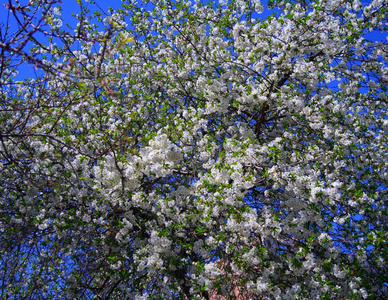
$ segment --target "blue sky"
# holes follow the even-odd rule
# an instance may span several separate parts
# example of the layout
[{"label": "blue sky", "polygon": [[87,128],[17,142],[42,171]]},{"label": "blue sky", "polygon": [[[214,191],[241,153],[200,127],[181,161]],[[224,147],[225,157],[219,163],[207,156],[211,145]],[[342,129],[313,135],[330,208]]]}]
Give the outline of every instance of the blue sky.
[{"label": "blue sky", "polygon": [[[58,3],[62,10],[61,14],[64,21],[64,26],[67,22],[71,28],[75,28],[78,22],[78,20],[73,16],[81,13],[81,9],[78,3],[79,0],[63,0],[62,3]],[[111,1],[99,0],[94,1],[86,0],[81,0],[84,5],[92,13],[96,11],[101,11],[105,16],[110,15],[109,8],[113,8],[115,10],[119,9],[122,5],[122,0],[109,0]],[[34,79],[36,70],[32,66],[25,63],[19,67],[19,74],[16,78],[20,80],[32,77]],[[372,32],[366,35],[366,37],[374,41],[387,41],[387,33],[384,34],[380,32]],[[0,6],[0,18],[2,25],[6,24],[9,11],[5,6],[7,1],[3,0],[4,3]],[[17,30],[17,24],[11,13],[9,20],[10,30],[11,33]],[[40,41],[48,43],[47,37],[42,34],[36,34],[35,37]],[[266,10],[261,14],[253,17],[264,18],[270,14],[270,10]],[[147,9],[152,9],[155,7],[151,1],[145,1]],[[22,5],[26,5],[29,2],[26,0],[19,1]],[[10,3],[16,3],[14,0]],[[104,30],[102,26],[100,30]],[[24,49],[28,50],[28,46]],[[266,0],[262,2],[265,4]]]},{"label": "blue sky", "polygon": [[[78,21],[75,16],[76,15],[81,13],[81,9],[78,0],[64,0],[52,7],[61,6],[61,16],[63,20],[63,29],[68,30],[66,23],[74,29],[77,25]],[[103,13],[102,18],[110,15],[110,8],[116,10],[122,7],[122,0],[109,0],[111,1],[99,0],[94,1],[86,0],[81,0],[84,6],[90,11],[88,14],[99,11]],[[6,7],[4,2],[0,7],[0,24],[5,25],[7,24],[7,20],[9,20],[10,29],[10,33],[15,32],[19,27],[13,16]],[[41,72],[28,63],[23,63],[18,69],[19,73],[15,80],[21,80],[29,78],[35,78],[37,74],[41,74]],[[48,44],[48,37],[40,33],[35,33],[34,36],[38,41],[44,44]],[[256,14],[255,18],[264,18],[270,14],[270,11],[266,10],[261,14]],[[150,1],[144,1],[147,9],[151,10],[156,6]],[[26,0],[19,1],[22,5],[26,5],[29,2]],[[30,44],[29,42],[24,49],[27,51]],[[101,32],[105,29],[101,26]]]}]

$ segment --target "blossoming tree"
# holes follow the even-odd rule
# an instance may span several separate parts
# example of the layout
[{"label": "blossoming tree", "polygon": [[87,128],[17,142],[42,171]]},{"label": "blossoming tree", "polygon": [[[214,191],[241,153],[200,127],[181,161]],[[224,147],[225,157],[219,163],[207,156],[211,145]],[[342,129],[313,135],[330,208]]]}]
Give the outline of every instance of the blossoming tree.
[{"label": "blossoming tree", "polygon": [[[92,11],[94,1],[78,1],[77,26],[64,25],[58,1],[11,1],[2,8],[14,22],[1,26],[0,191],[0,290],[3,299],[164,299],[228,299],[233,291],[258,299],[382,299],[387,297],[388,268],[387,217],[388,68],[387,21],[388,0],[376,0],[362,3],[358,0],[271,1],[265,7],[257,0],[235,0],[211,2],[171,1],[167,0],[144,2],[126,0],[118,10]],[[20,81],[16,74],[24,61],[37,71],[36,79]]]}]

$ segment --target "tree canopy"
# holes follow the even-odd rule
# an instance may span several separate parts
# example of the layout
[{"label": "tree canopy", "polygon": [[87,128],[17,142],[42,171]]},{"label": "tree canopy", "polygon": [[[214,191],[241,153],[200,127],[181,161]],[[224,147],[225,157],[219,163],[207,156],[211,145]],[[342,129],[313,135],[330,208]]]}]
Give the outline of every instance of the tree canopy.
[{"label": "tree canopy", "polygon": [[360,1],[356,0],[277,1],[243,0],[201,1],[111,1],[122,6],[105,10],[96,1],[76,0],[72,20],[62,17],[61,0],[10,1],[1,7],[3,16],[0,26],[0,290],[2,299],[215,299],[230,299],[234,292],[246,299],[386,299],[388,280],[387,204],[388,86],[387,0]]}]

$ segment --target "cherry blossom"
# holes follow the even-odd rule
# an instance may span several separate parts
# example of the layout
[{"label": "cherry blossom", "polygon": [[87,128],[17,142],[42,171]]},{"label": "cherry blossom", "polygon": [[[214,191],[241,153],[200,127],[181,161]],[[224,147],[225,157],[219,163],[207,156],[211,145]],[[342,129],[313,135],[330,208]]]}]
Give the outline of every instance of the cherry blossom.
[{"label": "cherry blossom", "polygon": [[[266,2],[241,0],[219,1],[122,1],[122,9],[101,10],[91,1],[78,1],[80,11],[72,28],[61,15],[60,1],[31,1],[2,7],[18,25],[0,27],[1,68],[0,149],[0,277],[2,297],[13,299],[227,299],[233,295],[246,299],[384,299],[388,296],[387,260],[388,138],[387,96],[388,74],[387,14],[388,0],[362,1],[357,0],[273,1]],[[37,78],[21,80],[19,72],[26,62]]]}]

